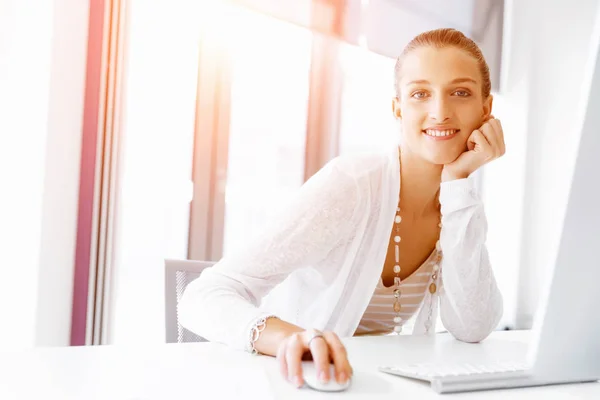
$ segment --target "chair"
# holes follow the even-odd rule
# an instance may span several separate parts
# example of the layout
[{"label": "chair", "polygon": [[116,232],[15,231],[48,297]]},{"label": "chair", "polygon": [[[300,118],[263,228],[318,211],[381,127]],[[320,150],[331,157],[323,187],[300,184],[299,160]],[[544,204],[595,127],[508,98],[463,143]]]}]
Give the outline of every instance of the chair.
[{"label": "chair", "polygon": [[166,343],[202,342],[207,340],[182,327],[179,322],[177,307],[187,285],[198,277],[204,269],[214,265],[214,262],[186,260],[175,260],[167,259],[165,262],[165,317]]}]

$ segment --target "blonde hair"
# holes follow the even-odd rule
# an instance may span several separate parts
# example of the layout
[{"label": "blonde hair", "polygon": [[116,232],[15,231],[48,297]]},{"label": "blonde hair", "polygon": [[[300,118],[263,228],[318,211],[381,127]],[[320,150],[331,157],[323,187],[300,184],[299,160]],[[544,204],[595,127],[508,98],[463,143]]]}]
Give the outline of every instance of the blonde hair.
[{"label": "blonde hair", "polygon": [[400,74],[403,60],[408,53],[420,47],[429,46],[437,48],[453,47],[465,51],[477,61],[482,78],[482,93],[484,100],[490,95],[491,89],[490,73],[488,65],[478,45],[472,40],[459,31],[451,28],[442,28],[434,30],[423,32],[411,40],[397,59],[394,72],[395,76],[394,84],[396,96],[400,98]]}]

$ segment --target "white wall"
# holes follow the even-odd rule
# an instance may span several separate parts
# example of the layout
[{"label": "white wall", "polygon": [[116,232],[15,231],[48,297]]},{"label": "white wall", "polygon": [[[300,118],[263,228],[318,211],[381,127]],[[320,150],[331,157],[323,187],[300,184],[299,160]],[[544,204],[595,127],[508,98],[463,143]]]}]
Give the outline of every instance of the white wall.
[{"label": "white wall", "polygon": [[[501,261],[497,268],[518,269],[519,283],[503,282],[505,290],[505,319],[514,319],[518,328],[530,327],[536,310],[541,288],[545,283],[556,254],[578,142],[579,126],[577,119],[582,91],[583,72],[589,55],[589,42],[599,0],[584,0],[576,2],[567,0],[527,1],[508,0],[506,9],[507,19],[502,89],[502,113],[510,118],[503,119],[508,152],[503,158],[486,169],[486,205],[497,210],[506,209],[504,214],[496,212],[496,220],[490,221],[490,255]],[[518,251],[503,255],[504,247]]]},{"label": "white wall", "polygon": [[85,68],[85,48],[87,41],[87,2],[78,0],[0,0],[0,188],[0,313],[3,327],[0,331],[0,347],[30,347],[37,344],[50,345],[65,345],[69,342],[73,259],[75,239],[81,127],[81,113],[83,106],[83,79]]},{"label": "white wall", "polygon": [[[585,67],[589,57],[590,40],[599,0],[578,1],[554,0],[544,2],[540,10],[539,28],[534,30],[539,42],[544,42],[545,46],[536,46],[532,52],[537,68],[532,77],[530,100],[530,116],[528,126],[527,166],[524,204],[525,210],[519,301],[517,324],[529,327],[536,311],[540,294],[540,288],[547,278],[546,273],[550,271],[556,256],[580,133],[579,111]],[[559,26],[568,26],[568,29],[558,29]]]},{"label": "white wall", "polygon": [[514,326],[516,317],[521,241],[521,231],[523,216],[523,194],[525,182],[525,174],[527,139],[527,123],[529,112],[529,94],[531,74],[531,64],[530,49],[533,44],[533,36],[523,33],[536,10],[531,1],[526,3],[509,0],[505,7],[500,93],[495,96],[493,106],[493,115],[501,120],[504,132],[507,151],[503,157],[485,166],[483,177],[483,192],[488,224],[488,232],[487,245],[495,275],[504,301],[504,314],[499,326]]},{"label": "white wall", "polygon": [[19,0],[0,0],[0,183],[2,188],[0,202],[0,305],[3,327],[0,331],[0,346],[31,346],[34,340],[35,310],[37,299],[37,277],[40,243],[42,200],[47,132],[46,125],[48,113],[49,73],[52,25],[52,6],[51,2],[37,1],[35,6]]}]

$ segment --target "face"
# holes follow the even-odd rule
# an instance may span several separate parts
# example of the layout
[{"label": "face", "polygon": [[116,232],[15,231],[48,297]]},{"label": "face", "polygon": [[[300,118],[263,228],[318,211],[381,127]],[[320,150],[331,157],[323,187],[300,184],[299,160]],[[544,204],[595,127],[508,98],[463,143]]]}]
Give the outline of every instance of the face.
[{"label": "face", "polygon": [[401,121],[404,149],[434,164],[447,164],[457,159],[460,154],[467,150],[467,141],[472,132],[481,126],[490,114],[492,105],[492,95],[484,100],[482,92],[482,80],[477,61],[465,51],[451,47],[439,49],[431,47],[422,47],[409,52],[405,57],[402,64],[400,87],[400,97],[394,100],[394,115]]}]

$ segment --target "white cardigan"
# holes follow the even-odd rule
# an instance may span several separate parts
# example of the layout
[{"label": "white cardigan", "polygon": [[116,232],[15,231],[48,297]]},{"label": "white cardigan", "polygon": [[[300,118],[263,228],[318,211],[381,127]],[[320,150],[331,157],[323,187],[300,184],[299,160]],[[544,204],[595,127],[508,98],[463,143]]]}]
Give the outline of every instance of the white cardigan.
[{"label": "white cardigan", "polygon": [[[384,154],[341,156],[331,161],[304,184],[289,206],[271,220],[261,233],[252,235],[246,247],[224,257],[214,266],[205,270],[198,279],[189,284],[179,304],[179,320],[183,326],[208,340],[223,343],[238,349],[248,349],[250,333],[255,322],[263,316],[272,315],[301,327],[335,331],[341,338],[353,335],[370,300],[382,271],[394,219],[400,188],[399,150],[395,145],[393,150]],[[439,243],[443,254],[439,289],[433,296],[427,291],[422,305],[433,303],[432,321],[436,321],[439,302],[443,326],[458,339],[467,342],[478,342],[487,337],[498,323],[503,311],[502,297],[497,287],[485,245],[487,224],[482,203],[469,178],[441,183],[440,192],[442,226]],[[413,334],[424,334],[429,307],[422,306],[416,317]]]}]

